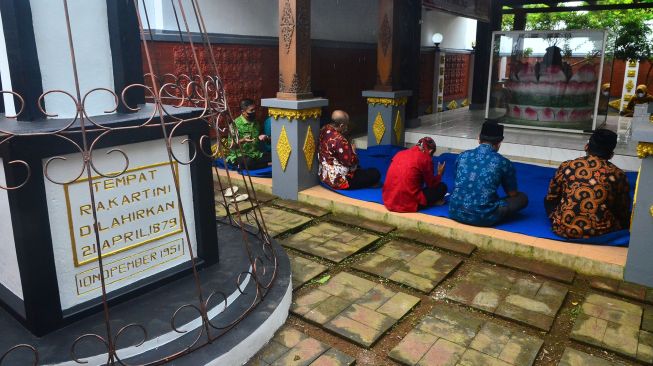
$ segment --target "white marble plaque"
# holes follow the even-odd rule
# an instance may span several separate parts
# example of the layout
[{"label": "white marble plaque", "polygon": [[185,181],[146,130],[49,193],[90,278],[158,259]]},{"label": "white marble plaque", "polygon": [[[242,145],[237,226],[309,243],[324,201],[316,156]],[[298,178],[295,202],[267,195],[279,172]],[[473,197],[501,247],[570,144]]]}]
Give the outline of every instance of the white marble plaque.
[{"label": "white marble plaque", "polygon": [[[0,283],[22,300],[23,295],[16,250],[11,214],[8,199],[8,193],[5,189],[0,189],[0,233],[3,237],[0,241]],[[0,159],[0,185],[6,186],[4,166],[3,159]]]},{"label": "white marble plaque", "polygon": [[[81,171],[81,158],[78,153],[66,156],[67,160],[52,162],[47,174],[61,185],[45,179],[46,191],[61,304],[64,310],[101,295],[101,283],[95,232],[93,226],[95,212],[103,263],[104,277],[108,292],[118,289],[190,260],[190,256],[183,227],[183,219],[175,185],[173,170],[177,171],[181,198],[194,253],[196,247],[191,182],[189,166],[169,161],[164,141],[158,140],[115,147],[129,156],[129,166],[122,174],[114,176],[125,169],[125,159],[117,152],[107,154],[110,149],[93,151],[94,165],[103,176],[94,171],[90,180],[85,171],[80,178],[70,183]],[[174,153],[182,162],[189,158],[188,145],[180,143],[185,137],[173,138]],[[91,190],[94,196],[95,210],[91,201]]]}]

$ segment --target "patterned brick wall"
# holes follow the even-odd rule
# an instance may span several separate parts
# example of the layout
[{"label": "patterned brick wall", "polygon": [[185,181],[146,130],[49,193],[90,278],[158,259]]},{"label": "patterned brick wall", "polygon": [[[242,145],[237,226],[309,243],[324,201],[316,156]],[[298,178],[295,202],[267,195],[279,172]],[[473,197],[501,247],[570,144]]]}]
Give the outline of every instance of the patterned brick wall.
[{"label": "patterned brick wall", "polygon": [[[312,89],[315,95],[329,99],[328,111],[335,109],[347,110],[356,124],[354,130],[360,132],[366,130],[367,106],[360,92],[374,87],[376,71],[376,49],[358,48],[312,47]],[[260,104],[260,98],[274,98],[278,89],[278,48],[273,46],[212,45],[220,75],[223,79],[232,113],[239,114],[238,102],[244,98],[251,98]],[[190,47],[174,42],[155,42],[150,44],[154,68],[159,75],[170,73],[177,75],[181,74],[198,73],[191,52],[183,52]],[[197,47],[198,51],[200,68],[204,74],[212,74],[213,67],[209,53],[204,51],[204,47]],[[257,118],[262,121],[266,116],[266,112],[262,107]],[[145,73],[148,69],[147,63],[144,63]]]},{"label": "patterned brick wall", "polygon": [[[467,98],[467,94],[469,83],[469,79],[470,54],[447,53],[445,57],[445,70],[444,99],[445,103],[455,99],[459,100]],[[432,102],[434,71],[434,57],[435,53],[432,49],[421,53],[420,58],[420,110],[426,109]]]}]

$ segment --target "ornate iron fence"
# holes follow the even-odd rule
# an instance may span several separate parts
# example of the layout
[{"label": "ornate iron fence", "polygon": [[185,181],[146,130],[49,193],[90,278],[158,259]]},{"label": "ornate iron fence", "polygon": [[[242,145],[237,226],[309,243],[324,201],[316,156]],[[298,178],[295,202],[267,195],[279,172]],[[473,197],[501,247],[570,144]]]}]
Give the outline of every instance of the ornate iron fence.
[{"label": "ornate iron fence", "polygon": [[[65,156],[50,157],[43,165],[43,174],[48,181],[57,185],[65,185],[86,180],[92,209],[94,242],[101,283],[102,310],[104,317],[103,333],[91,332],[80,335],[70,341],[70,359],[81,364],[88,362],[78,355],[78,346],[83,342],[96,341],[106,349],[106,365],[127,365],[120,357],[119,339],[128,332],[140,331],[140,341],[130,346],[138,347],[148,340],[148,331],[142,323],[131,323],[115,328],[108,299],[101,234],[98,225],[97,199],[92,185],[99,178],[114,178],[122,176],[130,170],[130,156],[121,148],[112,148],[106,154],[122,162],[123,168],[117,172],[105,172],[93,160],[101,141],[110,140],[113,134],[145,129],[160,129],[167,153],[167,165],[173,177],[185,240],[195,288],[195,297],[169,315],[171,330],[181,334],[188,331],[178,326],[177,317],[183,312],[194,311],[201,320],[201,325],[191,343],[180,346],[178,351],[145,363],[149,365],[162,364],[190,353],[216,340],[226,334],[264,300],[276,277],[278,268],[277,257],[258,205],[245,216],[241,214],[241,204],[224,195],[235,185],[240,185],[254,203],[258,203],[251,179],[248,174],[238,175],[226,170],[224,176],[216,173],[217,189],[216,199],[228,214],[230,222],[241,230],[244,248],[249,260],[249,268],[242,269],[233,287],[234,291],[244,292],[245,282],[253,280],[255,293],[246,309],[219,325],[213,323],[209,310],[212,304],[224,303],[223,312],[227,307],[227,289],[205,289],[201,283],[181,197],[178,167],[194,163],[200,153],[211,160],[227,156],[230,150],[241,148],[232,142],[239,139],[227,101],[227,95],[220,78],[215,56],[209,42],[203,17],[196,0],[190,0],[192,12],[202,35],[202,47],[194,43],[190,29],[188,11],[181,0],[171,1],[178,21],[180,38],[192,55],[192,64],[188,65],[189,74],[159,74],[150,51],[152,41],[146,4],[141,4],[145,12],[140,14],[138,0],[132,0],[138,19],[146,67],[145,84],[129,84],[119,93],[106,88],[97,88],[84,92],[80,87],[68,0],[61,0],[51,6],[62,6],[65,14],[67,39],[75,87],[74,94],[62,89],[48,90],[41,94],[37,101],[28,101],[14,91],[4,89],[1,93],[11,95],[19,101],[18,113],[5,118],[18,118],[28,103],[34,102],[46,117],[55,118],[57,114],[49,112],[45,106],[45,98],[50,95],[65,96],[77,112],[61,126],[48,132],[21,133],[0,125],[0,147],[16,140],[28,145],[33,138],[46,136],[63,142],[82,156],[82,162],[74,176],[62,180],[51,174],[57,163],[66,160]],[[87,113],[87,102],[92,95],[106,92],[113,97],[114,105],[106,109],[105,114],[115,113],[120,106],[132,112],[142,111],[142,106],[128,104],[126,94],[132,89],[143,89],[152,112],[145,121],[135,126],[112,126]],[[216,133],[217,141],[210,152],[206,147],[210,145],[210,137],[206,134],[195,140],[184,138],[180,144],[188,145],[191,152],[188,160],[175,155],[173,147],[182,127],[200,121]],[[16,185],[0,187],[5,190],[21,190],[32,177],[33,167],[23,160],[6,161],[8,167],[25,169],[25,180]],[[1,353],[0,366],[12,353],[33,352],[33,365],[39,365],[39,349],[29,344],[18,344]],[[213,67],[213,75],[202,75],[199,59],[202,50],[205,54],[201,57]],[[175,110],[183,107],[193,107],[194,114],[187,118],[180,118]]]}]

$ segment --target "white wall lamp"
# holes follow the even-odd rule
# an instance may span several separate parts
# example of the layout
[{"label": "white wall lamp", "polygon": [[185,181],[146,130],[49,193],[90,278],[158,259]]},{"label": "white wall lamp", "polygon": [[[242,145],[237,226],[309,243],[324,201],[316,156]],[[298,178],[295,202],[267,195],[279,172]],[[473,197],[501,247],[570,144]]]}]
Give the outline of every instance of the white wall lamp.
[{"label": "white wall lamp", "polygon": [[434,43],[436,50],[439,50],[439,45],[442,41],[443,39],[443,35],[439,33],[434,33],[432,37],[432,42]]}]

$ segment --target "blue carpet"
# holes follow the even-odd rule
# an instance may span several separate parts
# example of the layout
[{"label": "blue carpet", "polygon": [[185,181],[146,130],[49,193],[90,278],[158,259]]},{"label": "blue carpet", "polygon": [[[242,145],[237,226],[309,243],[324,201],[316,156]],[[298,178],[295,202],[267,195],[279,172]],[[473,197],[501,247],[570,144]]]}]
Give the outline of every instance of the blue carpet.
[{"label": "blue carpet", "polygon": [[[615,246],[627,246],[629,241],[629,230],[624,230],[585,240],[571,240],[558,236],[551,231],[551,225],[545,211],[543,202],[550,181],[557,169],[516,162],[514,164],[517,174],[519,189],[528,195],[530,203],[528,207],[507,221],[495,226],[496,229],[537,237],[569,242]],[[365,150],[361,149],[357,150],[361,167],[368,168],[373,167],[380,170],[383,182],[392,157],[403,148],[395,146],[375,146]],[[340,194],[353,198],[383,204],[381,187],[355,190],[335,190]],[[434,158],[434,166],[439,162],[446,162],[446,169],[443,180],[452,191],[454,182],[456,154],[446,153]],[[435,216],[448,217],[448,205],[424,209],[419,212]],[[638,173],[627,173],[631,189],[631,200],[634,193],[634,187]]]},{"label": "blue carpet", "polygon": [[[272,166],[267,167],[255,170],[249,170],[249,174],[251,177],[272,178]],[[232,164],[227,164],[227,167],[225,167],[225,163],[224,163],[223,159],[217,159],[214,161],[214,165],[220,168],[226,168],[230,170],[237,171],[241,174],[243,174],[243,171],[238,170],[237,167]]]}]

